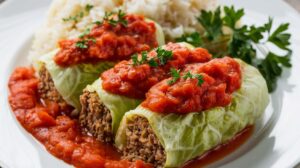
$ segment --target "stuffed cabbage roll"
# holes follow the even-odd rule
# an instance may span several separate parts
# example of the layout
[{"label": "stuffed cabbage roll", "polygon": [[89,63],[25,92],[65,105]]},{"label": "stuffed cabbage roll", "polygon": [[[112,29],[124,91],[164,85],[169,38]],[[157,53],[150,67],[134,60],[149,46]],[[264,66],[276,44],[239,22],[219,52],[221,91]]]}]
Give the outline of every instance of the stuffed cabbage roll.
[{"label": "stuffed cabbage roll", "polygon": [[96,24],[92,29],[88,29],[80,35],[77,39],[65,40],[61,40],[58,45],[60,49],[54,51],[41,57],[37,62],[37,70],[40,76],[39,91],[41,98],[47,101],[52,101],[58,103],[61,109],[67,109],[71,106],[76,108],[78,111],[81,108],[79,100],[79,96],[82,94],[82,90],[89,84],[93,83],[103,71],[113,67],[114,64],[120,61],[129,59],[132,54],[150,50],[151,49],[164,44],[164,35],[160,26],[154,22],[139,15],[126,15],[121,18],[123,22],[113,24],[110,22],[115,16],[113,15]]},{"label": "stuffed cabbage roll", "polygon": [[82,127],[86,128],[88,132],[89,132],[103,142],[112,143],[120,122],[124,114],[128,111],[137,107],[141,101],[145,98],[145,93],[154,85],[164,79],[170,77],[170,68],[175,67],[179,69],[183,69],[187,63],[202,62],[206,62],[210,60],[211,56],[208,51],[202,48],[198,48],[194,49],[191,45],[184,43],[177,44],[175,43],[171,43],[147,53],[143,53],[128,61],[123,61],[119,63],[112,68],[102,73],[101,78],[97,80],[94,84],[86,88],[80,98],[82,109],[79,116],[79,121]]},{"label": "stuffed cabbage roll", "polygon": [[[213,72],[209,66],[201,65],[198,73],[202,75],[202,85],[197,87],[198,78],[180,79],[173,85],[181,88],[176,90],[171,86],[167,88],[165,84],[169,79],[164,80],[152,87],[147,94],[146,99],[141,105],[125,114],[122,120],[115,139],[116,145],[123,153],[124,159],[135,160],[141,159],[146,162],[151,163],[156,167],[181,167],[188,161],[204,154],[208,151],[221,144],[225,143],[231,139],[239,132],[250,125],[254,125],[256,120],[261,116],[269,102],[268,92],[266,82],[257,69],[239,60],[235,61],[240,65],[241,77],[240,88],[237,78],[233,75],[234,69],[230,69],[224,71],[224,67],[231,67],[224,65],[225,62],[217,63],[214,58],[211,62],[219,66]],[[192,72],[199,66],[188,66],[186,69]],[[212,76],[219,79],[209,83]],[[199,89],[199,92],[195,91],[190,91],[191,88],[195,90]],[[229,58],[220,58],[225,59],[229,60]],[[196,88],[190,86],[197,86]]]}]

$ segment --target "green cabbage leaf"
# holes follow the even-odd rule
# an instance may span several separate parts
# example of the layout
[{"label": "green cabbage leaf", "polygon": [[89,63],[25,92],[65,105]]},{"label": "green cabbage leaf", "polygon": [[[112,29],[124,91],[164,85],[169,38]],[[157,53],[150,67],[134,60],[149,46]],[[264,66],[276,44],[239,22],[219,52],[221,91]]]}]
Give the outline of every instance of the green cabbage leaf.
[{"label": "green cabbage leaf", "polygon": [[125,133],[126,129],[126,123],[132,120],[135,115],[141,116],[146,118],[160,142],[163,146],[166,152],[166,164],[163,166],[169,168],[182,166],[185,162],[203,154],[207,151],[231,139],[239,132],[249,125],[254,125],[256,120],[262,115],[269,101],[268,92],[266,82],[257,69],[239,60],[236,60],[241,64],[243,77],[241,88],[233,94],[233,98],[231,104],[225,107],[217,107],[201,112],[190,113],[185,115],[171,114],[162,114],[152,112],[140,106],[133,110],[126,113],[122,121],[116,137],[116,145],[119,149],[123,149],[126,144],[126,137]]},{"label": "green cabbage leaf", "polygon": [[100,77],[99,79],[95,81],[92,85],[88,85],[86,89],[90,92],[96,92],[100,99],[103,104],[110,110],[112,118],[112,126],[113,132],[115,135],[117,131],[120,123],[125,113],[129,111],[130,110],[135,109],[141,102],[141,100],[137,99],[130,98],[110,93],[106,91],[102,88],[102,81]]},{"label": "green cabbage leaf", "polygon": [[38,69],[43,64],[45,64],[46,68],[50,74],[57,90],[66,102],[74,107],[80,111],[81,106],[80,103],[79,98],[83,90],[88,84],[91,84],[99,77],[102,72],[112,67],[115,64],[112,62],[103,62],[95,64],[81,64],[65,68],[59,66],[54,62],[53,58],[58,51],[59,50],[55,50],[41,57],[38,62]]}]

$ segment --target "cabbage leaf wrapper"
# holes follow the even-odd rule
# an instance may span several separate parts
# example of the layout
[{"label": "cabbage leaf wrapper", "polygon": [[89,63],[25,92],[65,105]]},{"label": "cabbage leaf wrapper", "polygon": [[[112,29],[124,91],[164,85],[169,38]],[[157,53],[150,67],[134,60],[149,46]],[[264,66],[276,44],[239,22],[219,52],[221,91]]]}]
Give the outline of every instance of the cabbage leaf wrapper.
[{"label": "cabbage leaf wrapper", "polygon": [[115,63],[107,61],[94,64],[80,64],[68,67],[60,67],[54,62],[53,58],[59,50],[55,50],[39,58],[37,66],[38,71],[43,63],[50,74],[53,81],[56,89],[67,103],[72,106],[79,110],[81,107],[80,103],[79,98],[83,90],[88,84],[91,84],[99,77],[102,72],[114,66]]},{"label": "cabbage leaf wrapper", "polygon": [[100,77],[99,79],[95,81],[92,85],[88,85],[86,88],[89,92],[96,92],[104,106],[109,109],[110,113],[112,117],[112,128],[114,135],[115,135],[118,129],[120,123],[125,113],[129,111],[130,110],[134,109],[140,104],[142,100],[130,98],[123,96],[115,94],[110,93],[106,91],[102,88],[102,81]]},{"label": "cabbage leaf wrapper", "polygon": [[242,71],[242,84],[240,89],[233,93],[232,101],[231,104],[225,107],[217,107],[200,112],[194,112],[183,115],[173,113],[167,114],[155,113],[139,105],[137,108],[126,113],[122,120],[115,139],[116,145],[120,150],[124,149],[126,145],[126,124],[134,119],[134,116],[140,116],[147,119],[152,129],[165,151],[166,155],[166,161],[164,165],[165,168],[179,167],[190,160],[201,155],[219,145],[225,143],[234,137],[239,132],[250,125],[254,125],[256,120],[262,115],[269,102],[268,92],[266,82],[257,69],[239,60],[236,60],[240,63]]}]

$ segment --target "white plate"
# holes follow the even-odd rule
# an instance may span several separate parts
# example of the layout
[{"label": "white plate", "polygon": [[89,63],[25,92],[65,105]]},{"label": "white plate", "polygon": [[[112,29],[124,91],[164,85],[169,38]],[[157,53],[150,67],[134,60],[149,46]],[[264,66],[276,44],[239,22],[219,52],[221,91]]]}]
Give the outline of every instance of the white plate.
[{"label": "white plate", "polygon": [[[300,126],[298,109],[300,109],[300,80],[297,73],[300,73],[300,48],[300,18],[299,14],[285,3],[279,0],[268,0],[264,1],[258,0],[236,0],[232,1],[228,0],[221,0],[222,3],[229,4],[234,3],[236,7],[242,7],[246,8],[246,16],[243,22],[248,23],[262,24],[267,21],[268,16],[274,17],[277,24],[284,22],[291,22],[290,30],[292,34],[292,48],[294,52],[292,57],[293,69],[284,71],[277,90],[271,96],[271,102],[263,118],[259,123],[254,134],[249,141],[236,151],[222,160],[210,165],[210,167],[221,167],[228,168],[251,167],[259,168],[272,167],[291,167],[300,161],[300,134],[299,130]],[[45,1],[35,0],[7,0],[4,4],[0,5],[0,74],[2,77],[0,83],[1,88],[0,105],[1,109],[0,116],[0,165],[4,167],[17,168],[65,168],[70,166],[52,156],[29,134],[19,125],[9,109],[7,101],[7,80],[13,69],[17,66],[28,64],[26,56],[29,49],[33,33],[40,24],[44,18],[46,9],[45,7],[49,4],[49,0]]]}]

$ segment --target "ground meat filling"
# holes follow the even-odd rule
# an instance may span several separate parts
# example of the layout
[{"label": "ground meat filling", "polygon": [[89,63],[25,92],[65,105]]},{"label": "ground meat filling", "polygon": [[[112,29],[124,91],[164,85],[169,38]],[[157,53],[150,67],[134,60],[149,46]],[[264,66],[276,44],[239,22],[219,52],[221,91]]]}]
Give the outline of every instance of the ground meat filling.
[{"label": "ground meat filling", "polygon": [[149,124],[148,120],[143,117],[137,116],[135,116],[132,120],[127,123],[126,134],[127,140],[126,138],[127,142],[125,149],[123,151],[123,155],[124,159],[127,159],[133,161],[138,159],[154,165],[155,167],[160,168],[165,164],[166,159],[166,155],[163,147],[154,133],[150,125]]},{"label": "ground meat filling", "polygon": [[86,131],[90,133],[99,140],[103,142],[109,143],[113,143],[114,137],[113,139],[112,124],[112,117],[110,112],[101,101],[99,97],[96,92],[90,92],[85,90],[83,94],[80,96],[80,100],[82,107],[82,109],[79,116],[79,121],[81,126],[86,129]]},{"label": "ground meat filling", "polygon": [[38,92],[40,96],[40,98],[44,100],[44,101],[48,101],[58,103],[59,106],[62,111],[69,111],[71,108],[65,101],[55,87],[54,83],[49,72],[47,70],[45,66],[46,65],[42,65],[40,70],[39,71],[39,75],[40,79],[38,85]]}]

